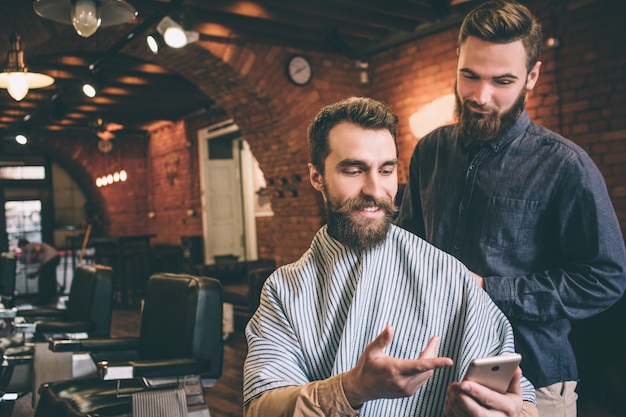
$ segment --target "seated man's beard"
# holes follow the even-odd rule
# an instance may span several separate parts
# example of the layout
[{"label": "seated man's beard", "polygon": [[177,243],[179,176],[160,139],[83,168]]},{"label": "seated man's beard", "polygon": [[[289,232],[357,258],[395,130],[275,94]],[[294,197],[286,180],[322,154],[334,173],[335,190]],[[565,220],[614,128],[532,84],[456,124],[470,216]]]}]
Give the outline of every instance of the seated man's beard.
[{"label": "seated man's beard", "polygon": [[[331,236],[346,246],[358,250],[364,250],[372,248],[382,243],[385,239],[394,215],[397,210],[392,200],[388,198],[377,200],[370,197],[359,197],[348,200],[344,205],[334,204],[327,197],[326,208],[328,223],[328,231]],[[363,209],[369,207],[379,207],[385,211],[385,217],[373,219],[361,217],[354,214],[355,211]]]},{"label": "seated man's beard", "polygon": [[[489,106],[481,106],[469,99],[462,101],[459,96],[455,93],[455,111],[457,116],[459,133],[460,138],[467,146],[480,145],[491,141],[503,134],[513,126],[524,109],[526,97],[526,89],[522,89],[520,94],[510,109],[500,115],[497,109]],[[480,114],[473,111],[472,107],[492,110],[488,114]]]}]

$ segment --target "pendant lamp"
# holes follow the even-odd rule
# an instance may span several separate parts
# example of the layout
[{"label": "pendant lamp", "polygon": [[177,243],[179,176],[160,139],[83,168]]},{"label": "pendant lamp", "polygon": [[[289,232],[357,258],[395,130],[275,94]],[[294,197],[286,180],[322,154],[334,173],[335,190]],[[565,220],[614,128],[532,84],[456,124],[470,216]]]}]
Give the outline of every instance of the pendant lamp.
[{"label": "pendant lamp", "polygon": [[106,27],[125,23],[133,19],[137,16],[137,11],[132,5],[123,0],[36,0],[33,4],[34,11],[40,16],[60,23],[71,24],[73,25],[78,35],[86,38],[94,34],[100,26]]},{"label": "pendant lamp", "polygon": [[10,40],[11,46],[7,56],[7,65],[4,72],[0,73],[0,88],[4,88],[8,90],[9,95],[16,101],[21,101],[26,95],[30,89],[47,87],[54,83],[54,78],[48,75],[34,72],[29,72],[24,59],[24,52],[21,47],[21,38],[19,34],[15,33]]}]

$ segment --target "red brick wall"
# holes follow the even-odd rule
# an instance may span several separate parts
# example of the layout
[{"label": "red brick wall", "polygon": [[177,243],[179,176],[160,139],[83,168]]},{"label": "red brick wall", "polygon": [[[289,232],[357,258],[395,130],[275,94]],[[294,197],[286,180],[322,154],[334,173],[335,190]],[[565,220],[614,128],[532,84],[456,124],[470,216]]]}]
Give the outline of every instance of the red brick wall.
[{"label": "red brick wall", "polygon": [[274,216],[269,217],[257,217],[256,221],[257,233],[257,244],[258,256],[260,259],[273,258],[275,257],[275,252],[273,235],[274,223]]}]

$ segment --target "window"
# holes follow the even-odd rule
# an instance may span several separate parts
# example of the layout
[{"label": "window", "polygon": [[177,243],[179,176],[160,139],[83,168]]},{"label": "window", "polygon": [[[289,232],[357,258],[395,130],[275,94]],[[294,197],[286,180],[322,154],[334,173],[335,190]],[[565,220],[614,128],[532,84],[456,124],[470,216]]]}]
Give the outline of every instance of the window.
[{"label": "window", "polygon": [[46,178],[45,173],[45,166],[4,166],[0,168],[0,179],[17,180],[41,180]]}]

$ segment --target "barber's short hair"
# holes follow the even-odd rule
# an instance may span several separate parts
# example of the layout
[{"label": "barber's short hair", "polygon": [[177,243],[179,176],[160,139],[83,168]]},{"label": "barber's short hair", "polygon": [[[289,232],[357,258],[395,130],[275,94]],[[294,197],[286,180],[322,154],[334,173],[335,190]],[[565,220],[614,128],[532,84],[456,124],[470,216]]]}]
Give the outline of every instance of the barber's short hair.
[{"label": "barber's short hair", "polygon": [[333,104],[323,107],[308,127],[308,139],[310,158],[310,162],[320,173],[324,173],[324,161],[330,153],[329,136],[330,130],[341,122],[346,121],[367,129],[387,129],[393,137],[397,153],[396,133],[398,118],[388,106],[374,99],[363,97],[352,97]]},{"label": "barber's short hair", "polygon": [[18,247],[20,247],[25,246],[29,244],[29,242],[28,240],[24,238],[20,238],[18,241]]},{"label": "barber's short hair", "polygon": [[521,40],[526,52],[527,68],[529,72],[538,60],[541,53],[542,41],[542,33],[541,26],[527,7],[511,0],[492,0],[481,4],[467,14],[461,26],[458,37],[458,47],[462,45],[470,35],[485,41],[503,44]]}]

